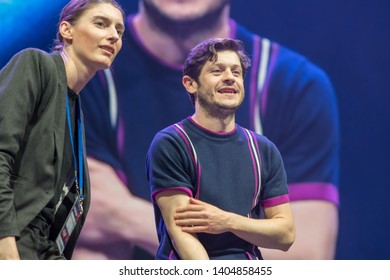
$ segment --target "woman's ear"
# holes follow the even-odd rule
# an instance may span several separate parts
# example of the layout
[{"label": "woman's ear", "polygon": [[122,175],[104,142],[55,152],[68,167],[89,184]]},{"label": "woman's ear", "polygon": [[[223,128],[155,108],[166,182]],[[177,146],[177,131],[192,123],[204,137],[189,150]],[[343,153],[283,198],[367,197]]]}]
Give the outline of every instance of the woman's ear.
[{"label": "woman's ear", "polygon": [[188,75],[184,75],[182,79],[182,83],[188,93],[193,94],[197,91],[198,85],[196,81],[189,76]]},{"label": "woman's ear", "polygon": [[59,31],[61,35],[66,42],[71,43],[73,38],[73,30],[72,26],[69,22],[65,21],[62,21],[59,26]]}]

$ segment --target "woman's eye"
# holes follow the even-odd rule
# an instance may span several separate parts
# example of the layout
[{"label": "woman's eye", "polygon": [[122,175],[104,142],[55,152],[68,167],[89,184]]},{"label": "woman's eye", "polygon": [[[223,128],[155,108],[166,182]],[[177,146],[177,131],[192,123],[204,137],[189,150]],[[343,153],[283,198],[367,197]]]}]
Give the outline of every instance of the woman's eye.
[{"label": "woman's eye", "polygon": [[117,29],[117,32],[120,37],[122,37],[124,32],[125,31],[121,29]]},{"label": "woman's eye", "polygon": [[100,27],[105,27],[105,26],[104,22],[100,21],[96,22],[95,21],[95,25],[96,25]]}]

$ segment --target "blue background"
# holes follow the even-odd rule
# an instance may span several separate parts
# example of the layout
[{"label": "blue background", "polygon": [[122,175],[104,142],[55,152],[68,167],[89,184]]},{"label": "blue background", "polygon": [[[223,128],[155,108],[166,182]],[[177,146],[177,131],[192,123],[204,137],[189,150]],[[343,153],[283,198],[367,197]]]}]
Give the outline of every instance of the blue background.
[{"label": "blue background", "polygon": [[[390,106],[390,15],[390,0],[232,0],[232,17],[256,33],[281,43],[303,54],[320,66],[328,73],[335,87],[339,104],[341,123],[341,167],[340,190],[341,203],[340,210],[340,228],[336,259],[390,259],[390,204],[386,193],[390,186]],[[26,47],[37,47],[48,51],[56,34],[56,27],[60,11],[67,1],[61,0],[50,1],[44,0],[0,0],[0,67],[4,66],[14,53]],[[138,6],[138,0],[119,0],[128,13],[135,12]]]}]

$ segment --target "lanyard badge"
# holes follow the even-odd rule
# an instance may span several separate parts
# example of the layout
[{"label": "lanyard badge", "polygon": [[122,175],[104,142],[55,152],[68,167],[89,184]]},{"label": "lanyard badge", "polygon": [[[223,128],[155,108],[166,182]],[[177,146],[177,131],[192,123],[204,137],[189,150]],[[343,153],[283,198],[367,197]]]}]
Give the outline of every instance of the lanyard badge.
[{"label": "lanyard badge", "polygon": [[[56,239],[57,246],[62,254],[70,237],[79,220],[83,213],[83,201],[84,197],[83,172],[84,163],[83,150],[83,136],[81,114],[80,103],[79,98],[76,104],[77,130],[77,153],[76,153],[74,141],[73,137],[73,133],[68,94],[66,96],[66,105],[67,121],[70,135],[70,139],[72,148],[74,172],[74,180],[70,180],[71,183],[66,182],[64,188],[64,189],[68,190],[71,188],[71,184],[74,182],[76,189],[76,195],[75,200],[65,222],[62,227]],[[57,210],[59,206],[58,204],[56,208]],[[60,199],[59,205],[60,204],[62,200]]]}]

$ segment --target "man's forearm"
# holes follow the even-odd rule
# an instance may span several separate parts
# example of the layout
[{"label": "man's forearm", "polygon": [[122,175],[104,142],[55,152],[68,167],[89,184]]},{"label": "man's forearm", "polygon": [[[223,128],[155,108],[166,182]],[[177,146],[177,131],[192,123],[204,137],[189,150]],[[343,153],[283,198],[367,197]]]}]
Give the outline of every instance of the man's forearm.
[{"label": "man's forearm", "polygon": [[258,220],[245,217],[239,216],[236,221],[235,226],[230,232],[254,245],[267,248],[279,249],[285,251],[289,249],[292,244],[294,240],[293,230],[287,225],[285,221],[279,220],[272,220],[264,219]]},{"label": "man's forearm", "polygon": [[177,208],[177,212],[175,216],[175,221],[176,225],[181,227],[184,232],[193,234],[200,233],[220,234],[226,232],[231,232],[244,240],[255,245],[268,248],[272,248],[286,250],[290,247],[295,237],[295,232],[290,205],[287,203],[276,206],[265,208],[265,213],[266,219],[254,219],[239,215],[235,213],[224,211],[210,204],[191,198],[189,204],[185,206]]},{"label": "man's forearm", "polygon": [[180,228],[173,224],[168,226],[168,232],[172,239],[175,249],[178,253],[181,259],[186,260],[208,260],[209,257],[204,247],[200,242],[195,234],[191,234],[182,232]]},{"label": "man's forearm", "polygon": [[198,239],[196,234],[187,233],[183,231],[181,227],[177,226],[174,219],[174,215],[178,206],[185,205],[189,204],[189,197],[184,192],[172,190],[169,190],[162,192],[156,196],[156,201],[161,211],[168,233],[172,240],[175,249],[178,253],[181,259],[188,260],[205,260],[210,259],[204,247]]},{"label": "man's forearm", "polygon": [[277,206],[284,209],[283,215],[276,215],[272,217],[264,219],[254,219],[242,216],[236,214],[232,214],[229,221],[231,232],[241,238],[257,246],[268,248],[279,249],[284,251],[288,250],[294,241],[295,237],[295,230],[289,204]]}]

